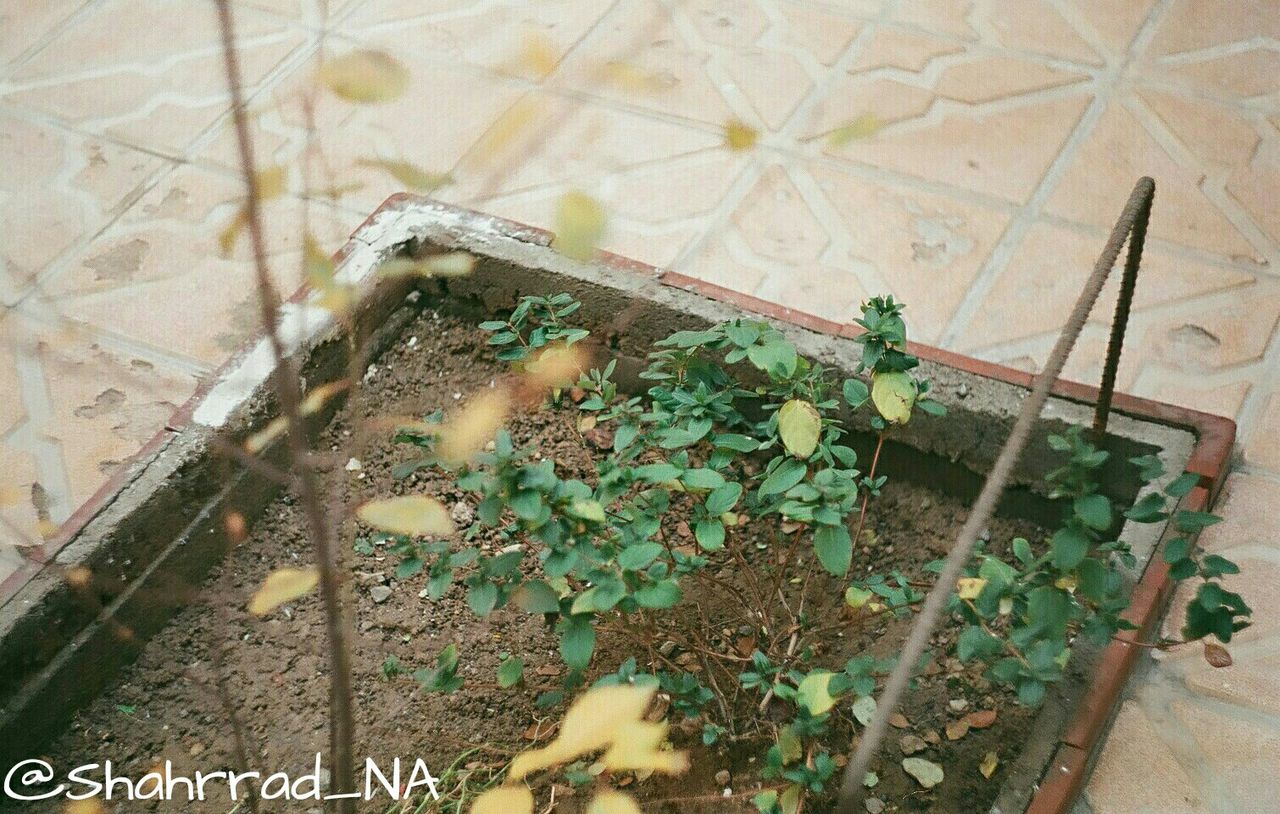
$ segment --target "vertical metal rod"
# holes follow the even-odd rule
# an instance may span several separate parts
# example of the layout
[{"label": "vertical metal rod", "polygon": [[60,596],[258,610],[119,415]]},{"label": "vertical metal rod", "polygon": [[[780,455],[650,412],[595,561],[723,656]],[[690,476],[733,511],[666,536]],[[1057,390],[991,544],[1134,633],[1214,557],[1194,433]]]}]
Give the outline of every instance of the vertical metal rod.
[{"label": "vertical metal rod", "polygon": [[1142,177],[1137,183],[1134,194],[1142,194],[1142,203],[1136,214],[1129,236],[1127,255],[1109,338],[1092,428],[1094,443],[1101,444],[1105,437],[1119,363],[1128,322],[1154,197],[1154,181],[1148,177]]},{"label": "vertical metal rod", "polygon": [[1155,182],[1143,177],[1136,185],[1057,340],[1042,372],[1036,379],[1030,396],[1025,399],[1008,439],[1000,451],[967,519],[956,539],[933,586],[929,591],[879,698],[875,714],[857,742],[845,771],[835,811],[839,814],[857,814],[859,800],[864,794],[863,780],[872,758],[884,737],[890,716],[895,712],[914,670],[927,646],[932,632],[943,613],[957,580],[972,556],[980,531],[988,524],[1000,496],[1032,433],[1033,428],[1105,282],[1116,263],[1126,240],[1144,211],[1149,212]]}]

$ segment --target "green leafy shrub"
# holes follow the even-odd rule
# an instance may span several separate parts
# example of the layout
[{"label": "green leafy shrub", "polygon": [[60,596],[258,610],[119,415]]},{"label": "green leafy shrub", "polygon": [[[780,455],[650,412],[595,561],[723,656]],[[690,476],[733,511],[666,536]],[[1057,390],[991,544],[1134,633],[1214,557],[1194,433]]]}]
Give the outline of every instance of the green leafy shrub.
[{"label": "green leafy shrub", "polygon": [[[478,617],[508,608],[543,616],[559,636],[559,653],[568,670],[561,687],[541,693],[537,703],[550,707],[585,685],[660,687],[676,715],[695,722],[705,743],[770,733],[761,774],[778,785],[755,800],[761,811],[790,810],[807,795],[829,791],[838,766],[825,741],[836,704],[849,703],[860,720],[875,708],[870,696],[892,663],[863,654],[840,664],[824,663],[824,644],[839,631],[867,624],[886,614],[907,616],[924,593],[901,573],[875,574],[851,567],[871,503],[887,481],[877,466],[885,437],[920,413],[936,421],[945,415],[908,351],[901,304],[888,297],[867,301],[860,317],[862,354],[854,376],[842,379],[800,354],[781,332],[761,320],[738,319],[701,330],[679,331],[657,343],[641,376],[650,387],[639,397],[618,392],[615,361],[581,375],[576,384],[580,426],[607,433],[589,479],[565,478],[550,459],[536,460],[500,429],[489,448],[460,462],[438,456],[440,414],[399,435],[422,453],[396,471],[402,476],[425,466],[447,469],[476,506],[464,547],[395,536],[400,578],[428,570],[427,596],[436,600],[458,585]],[[1012,540],[1007,560],[981,547],[952,599],[951,612],[965,624],[957,644],[958,658],[985,662],[989,679],[1011,686],[1025,704],[1035,705],[1062,675],[1078,636],[1102,643],[1126,627],[1124,568],[1134,565],[1133,553],[1114,534],[1118,509],[1099,489],[1097,474],[1108,456],[1073,430],[1050,441],[1066,461],[1048,477],[1065,510],[1063,524],[1045,541]],[[548,349],[571,345],[589,334],[567,322],[580,304],[564,295],[524,298],[507,319],[482,323],[501,359],[526,368]],[[1215,636],[1225,642],[1248,622],[1249,608],[1218,579],[1237,568],[1223,557],[1196,554],[1185,536],[1163,549],[1175,577],[1204,580],[1187,617],[1186,638]],[[1189,536],[1217,518],[1171,508],[1196,483],[1186,474],[1122,512],[1134,522],[1172,521]],[[598,631],[619,633],[635,644],[635,653],[613,672],[592,671]],[[461,686],[456,648],[449,646],[433,666],[413,674],[430,690],[453,691]],[[868,410],[880,444],[866,465],[847,442],[849,411]],[[680,606],[688,593],[717,598],[728,615],[710,621]],[[751,653],[712,648],[704,636],[707,627],[736,629]],[[503,688],[522,682],[524,661],[506,657],[496,677]],[[1156,458],[1133,460],[1146,482],[1164,475]],[[505,543],[496,555],[470,543],[482,532]],[[672,517],[686,518],[692,540],[671,534]]]}]

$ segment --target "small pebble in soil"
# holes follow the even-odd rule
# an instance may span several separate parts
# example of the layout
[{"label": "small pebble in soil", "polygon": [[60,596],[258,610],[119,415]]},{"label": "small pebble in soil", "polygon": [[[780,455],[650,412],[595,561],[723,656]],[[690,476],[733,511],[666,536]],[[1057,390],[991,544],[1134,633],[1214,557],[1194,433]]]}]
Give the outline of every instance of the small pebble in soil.
[{"label": "small pebble in soil", "polygon": [[715,782],[722,787],[728,786],[731,778],[730,771],[723,769],[716,773],[715,778]]},{"label": "small pebble in soil", "polygon": [[392,594],[391,588],[383,585],[378,585],[370,588],[370,595],[374,602],[380,604],[388,600]]},{"label": "small pebble in soil", "polygon": [[864,801],[864,806],[868,814],[881,814],[885,809],[885,803],[878,798],[869,798]]},{"label": "small pebble in soil", "polygon": [[968,706],[968,701],[965,699],[951,699],[948,703],[950,709],[955,712],[963,712]]},{"label": "small pebble in soil", "polygon": [[357,458],[351,457],[348,461],[345,466],[346,471],[359,471],[362,467],[361,462]]},{"label": "small pebble in soil", "polygon": [[901,737],[899,741],[900,749],[904,755],[912,755],[922,751],[927,748],[925,741],[916,735],[909,734]]}]

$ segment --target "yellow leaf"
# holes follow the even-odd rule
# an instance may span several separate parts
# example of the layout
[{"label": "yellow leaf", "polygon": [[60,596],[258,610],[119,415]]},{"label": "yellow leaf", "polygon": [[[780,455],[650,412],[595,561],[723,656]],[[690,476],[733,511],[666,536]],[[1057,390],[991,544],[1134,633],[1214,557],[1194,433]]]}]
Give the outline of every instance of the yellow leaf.
[{"label": "yellow leaf", "polygon": [[756,145],[759,135],[755,129],[737,119],[729,121],[725,126],[725,137],[727,146],[732,150],[737,151],[749,150]]},{"label": "yellow leaf", "polygon": [[386,276],[419,276],[428,278],[437,277],[460,277],[471,273],[477,262],[475,257],[467,252],[457,251],[432,255],[423,258],[393,258],[385,262],[379,267],[379,271]]},{"label": "yellow leaf", "polygon": [[796,696],[796,703],[808,710],[810,714],[815,716],[823,714],[830,710],[835,704],[835,699],[830,695],[829,685],[835,674],[825,671],[820,671],[809,674],[799,684]]},{"label": "yellow leaf", "polygon": [[439,440],[436,451],[440,458],[448,464],[455,465],[465,462],[491,440],[502,426],[510,408],[510,398],[504,390],[484,391],[472,400],[460,413],[441,425],[438,432]]},{"label": "yellow leaf", "polygon": [[530,378],[531,383],[537,387],[547,389],[566,386],[576,381],[584,370],[586,362],[585,354],[575,345],[567,345],[557,343],[548,346],[525,366],[525,372]]},{"label": "yellow leaf", "polygon": [[383,51],[360,49],[330,60],[320,68],[318,79],[340,98],[357,103],[373,103],[389,101],[401,96],[408,84],[409,76],[407,69],[393,57]]},{"label": "yellow leaf", "polygon": [[455,181],[450,174],[430,172],[410,162],[399,160],[373,159],[360,159],[355,162],[357,166],[382,170],[390,175],[407,188],[418,192],[432,192]]},{"label": "yellow leaf", "polygon": [[586,814],[642,814],[641,810],[632,797],[624,793],[611,790],[599,792],[592,800],[587,809]]},{"label": "yellow leaf", "polygon": [[255,187],[259,200],[269,200],[283,195],[287,186],[288,172],[286,167],[279,165],[275,165],[259,170],[255,175]]},{"label": "yellow leaf", "polygon": [[280,605],[305,595],[315,588],[319,581],[319,571],[315,567],[301,568],[281,568],[271,573],[249,601],[248,611],[256,615],[265,615]]},{"label": "yellow leaf", "polygon": [[547,37],[540,35],[534,35],[525,38],[521,49],[520,64],[537,78],[544,78],[554,70],[560,58],[556,46]]},{"label": "yellow leaf", "polygon": [[778,731],[778,744],[784,766],[802,759],[804,752],[803,744],[792,726],[787,726]]},{"label": "yellow leaf", "polygon": [[979,766],[979,770],[984,777],[990,779],[994,773],[999,763],[998,757],[995,751],[988,751],[984,756]]},{"label": "yellow leaf", "polygon": [[657,688],[626,685],[593,688],[577,699],[567,712],[556,738],[544,748],[526,752],[517,756],[510,765],[508,775],[512,780],[518,780],[535,771],[568,762],[580,756],[600,750],[610,745],[627,725],[640,722]]},{"label": "yellow leaf", "polygon": [[515,104],[499,117],[475,145],[475,154],[482,158],[492,157],[513,143],[528,128],[539,108],[537,102],[531,98],[526,97]]},{"label": "yellow leaf", "polygon": [[873,374],[872,400],[882,417],[891,424],[904,424],[909,421],[916,396],[916,385],[907,372],[891,371]]},{"label": "yellow leaf", "polygon": [[[347,389],[349,382],[344,379],[317,386],[311,390],[299,405],[300,413],[304,416],[311,415],[321,410],[330,399]],[[278,437],[284,435],[288,426],[285,417],[277,417],[271,421],[261,430],[248,437],[244,443],[245,450],[251,454],[259,453]]]},{"label": "yellow leaf", "polygon": [[610,771],[643,771],[679,774],[689,767],[686,753],[661,748],[667,733],[667,724],[640,721],[628,723],[620,727],[614,737],[612,744],[599,761]]},{"label": "yellow leaf", "polygon": [[879,131],[884,125],[877,115],[870,113],[865,113],[832,131],[828,137],[828,143],[834,147],[841,147],[855,140],[870,137]]},{"label": "yellow leaf", "polygon": [[372,527],[392,533],[413,536],[447,536],[453,533],[454,527],[448,510],[437,499],[424,495],[407,495],[366,502],[358,508],[357,515],[361,521]]},{"label": "yellow leaf", "polygon": [[778,426],[779,434],[788,452],[803,460],[812,455],[818,444],[821,428],[821,418],[815,406],[807,400],[793,399],[786,402],[778,411]]},{"label": "yellow leaf", "polygon": [[957,593],[960,599],[965,600],[974,600],[978,597],[987,583],[987,579],[977,578],[970,578],[966,577],[957,579]]},{"label": "yellow leaf", "polygon": [[505,786],[489,790],[476,798],[470,809],[471,814],[532,814],[534,806],[534,799],[530,790],[523,786]]},{"label": "yellow leaf", "polygon": [[304,269],[306,280],[311,287],[318,291],[325,291],[332,285],[335,269],[332,257],[323,250],[317,240],[308,234],[304,240]]},{"label": "yellow leaf", "polygon": [[563,254],[577,260],[588,260],[593,256],[596,245],[604,233],[606,218],[604,210],[595,199],[579,191],[571,191],[560,198],[556,216],[556,234],[552,246]]},{"label": "yellow leaf", "polygon": [[601,66],[596,73],[597,80],[614,86],[620,89],[635,92],[653,92],[663,88],[663,83],[658,76],[629,63],[620,61],[611,61]]},{"label": "yellow leaf", "polygon": [[782,814],[796,814],[800,809],[800,804],[802,797],[802,789],[799,785],[793,784],[784,791],[779,800],[779,804]]},{"label": "yellow leaf", "polygon": [[246,206],[241,206],[232,220],[219,234],[218,241],[221,256],[225,257],[230,256],[233,251],[241,233],[248,226],[248,212]]},{"label": "yellow leaf", "polygon": [[1065,575],[1055,580],[1055,587],[1061,590],[1064,590],[1070,593],[1074,593],[1078,585],[1078,581],[1074,575]]}]

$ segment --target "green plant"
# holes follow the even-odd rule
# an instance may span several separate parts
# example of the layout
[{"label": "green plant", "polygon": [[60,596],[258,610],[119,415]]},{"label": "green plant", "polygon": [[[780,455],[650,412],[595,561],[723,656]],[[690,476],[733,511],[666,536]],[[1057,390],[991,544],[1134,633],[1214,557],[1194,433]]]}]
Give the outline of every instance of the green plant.
[{"label": "green plant", "polygon": [[[550,707],[585,685],[661,688],[678,718],[689,723],[707,745],[722,739],[768,739],[761,775],[775,784],[755,800],[761,811],[794,811],[807,796],[826,793],[837,768],[824,737],[848,709],[860,720],[873,708],[876,682],[893,664],[864,654],[837,660],[831,643],[836,632],[867,628],[888,614],[907,616],[923,596],[921,577],[853,569],[855,548],[876,542],[865,526],[870,504],[886,483],[878,465],[886,438],[916,415],[945,416],[907,347],[902,305],[889,297],[869,299],[858,322],[863,353],[854,375],[844,379],[803,356],[781,332],[764,321],[740,319],[659,340],[641,377],[650,384],[644,396],[621,396],[615,383],[616,361],[579,374],[574,385],[581,426],[604,437],[590,477],[569,478],[498,429],[488,449],[464,456],[440,454],[438,449],[462,447],[453,435],[477,435],[466,418],[444,421],[438,415],[399,435],[422,454],[397,471],[404,474],[426,466],[450,470],[476,507],[461,548],[399,535],[391,545],[403,557],[397,574],[429,569],[428,595],[437,599],[459,583],[473,612],[482,617],[509,607],[543,616],[559,636],[559,654],[568,670],[560,687],[541,690],[537,703]],[[953,612],[966,623],[957,646],[961,660],[982,659],[991,678],[1014,687],[1024,703],[1038,704],[1048,685],[1061,678],[1078,634],[1100,642],[1126,628],[1122,567],[1134,563],[1127,545],[1115,538],[1115,509],[1096,481],[1106,456],[1073,431],[1051,440],[1067,461],[1048,478],[1067,509],[1062,526],[1046,541],[1012,540],[1006,557],[981,549],[953,598]],[[523,298],[509,318],[482,323],[501,357],[533,376],[547,353],[564,350],[589,334],[564,322],[580,305],[565,295]],[[1177,578],[1201,577],[1205,583],[1188,617],[1187,638],[1213,634],[1224,641],[1247,622],[1248,607],[1217,580],[1235,567],[1221,557],[1196,555],[1179,539],[1164,550]],[[1137,502],[1125,515],[1136,522],[1162,521],[1193,483],[1186,475]],[[636,643],[636,652],[613,672],[591,672],[600,632],[619,634]],[[848,441],[848,418],[871,403],[876,446],[866,467]],[[457,650],[450,645],[432,668],[414,674],[428,690],[460,688]],[[499,669],[499,686],[516,686],[523,679],[524,660],[507,658]],[[1210,515],[1178,510],[1173,521],[1188,535],[1212,521]],[[1148,481],[1164,475],[1153,457],[1133,461]]]}]

